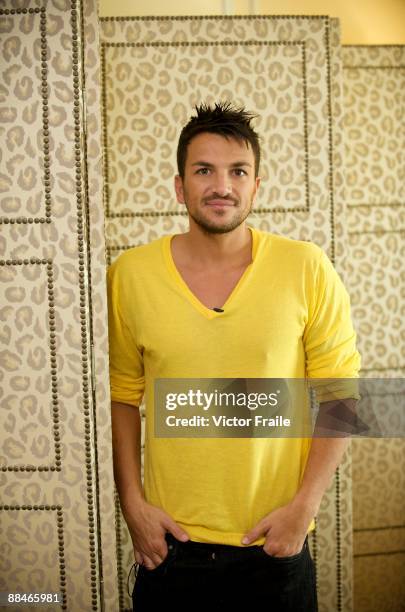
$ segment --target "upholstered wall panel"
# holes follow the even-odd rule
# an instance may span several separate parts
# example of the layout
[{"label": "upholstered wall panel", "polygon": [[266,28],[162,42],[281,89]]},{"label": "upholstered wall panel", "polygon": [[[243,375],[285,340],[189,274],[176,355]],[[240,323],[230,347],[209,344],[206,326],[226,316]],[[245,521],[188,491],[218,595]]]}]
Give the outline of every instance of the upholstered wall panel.
[{"label": "upholstered wall panel", "polygon": [[102,136],[100,60],[100,46],[98,10],[98,3],[94,0],[84,0],[81,5],[82,70],[84,107],[83,111],[84,127],[82,134],[83,142],[83,157],[85,177],[86,229],[88,264],[87,268],[88,306],[90,317],[90,341],[92,380],[92,394],[93,408],[91,423],[95,440],[93,466],[97,489],[97,560],[99,571],[99,579],[98,588],[100,600],[98,609],[114,612],[119,609],[117,558],[116,549],[117,545],[116,532],[113,527],[115,520],[115,488],[113,475],[109,375],[106,278],[106,249],[104,227]]},{"label": "upholstered wall panel", "polygon": [[[187,231],[187,219],[182,208],[176,203],[173,186],[176,144],[182,126],[192,114],[194,103],[224,99],[243,105],[258,114],[255,124],[263,139],[262,185],[250,223],[254,226],[300,239],[312,240],[324,248],[343,274],[346,249],[344,223],[341,72],[338,23],[326,17],[199,17],[105,18],[101,20],[101,34],[106,232],[108,257],[110,262],[126,248],[148,242],[164,234]],[[320,610],[351,610],[351,518],[350,455],[349,451],[324,500],[311,546],[317,564]],[[117,503],[120,605],[123,609],[130,604],[126,591],[127,573],[134,559],[131,543]]]},{"label": "upholstered wall panel", "polygon": [[[345,116],[344,124],[347,172],[348,278],[355,324],[359,335],[359,344],[363,359],[362,376],[367,377],[403,378],[405,373],[405,350],[403,334],[404,308],[404,279],[403,275],[405,224],[405,168],[404,157],[405,139],[404,124],[405,102],[405,47],[345,47],[343,51]],[[404,439],[354,440],[352,444],[353,462],[354,601],[356,612],[397,611],[404,610],[405,540],[405,452]]]},{"label": "upholstered wall panel", "polygon": [[[96,3],[60,0],[56,2],[18,0],[0,3],[1,74],[0,85],[0,189],[1,193],[0,274],[1,329],[0,333],[1,427],[0,470],[1,501],[0,592],[60,593],[60,602],[51,609],[78,610],[101,610],[103,598],[111,611],[117,608],[117,590],[114,522],[114,495],[112,470],[106,329],[104,236],[103,232],[98,31]],[[21,604],[7,609],[22,610]],[[38,609],[28,604],[24,610]]]}]

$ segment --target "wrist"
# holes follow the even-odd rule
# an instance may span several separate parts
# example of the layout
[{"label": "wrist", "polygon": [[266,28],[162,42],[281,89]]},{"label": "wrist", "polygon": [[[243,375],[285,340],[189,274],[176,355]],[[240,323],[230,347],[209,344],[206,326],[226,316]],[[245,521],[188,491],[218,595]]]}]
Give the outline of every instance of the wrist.
[{"label": "wrist", "polygon": [[317,500],[309,498],[308,496],[304,496],[298,492],[292,500],[291,504],[304,519],[309,522],[317,515],[319,508],[320,502],[317,502]]},{"label": "wrist", "polygon": [[133,490],[123,495],[120,496],[120,501],[122,512],[125,517],[126,514],[133,513],[135,509],[138,511],[146,502],[145,498],[142,491]]}]

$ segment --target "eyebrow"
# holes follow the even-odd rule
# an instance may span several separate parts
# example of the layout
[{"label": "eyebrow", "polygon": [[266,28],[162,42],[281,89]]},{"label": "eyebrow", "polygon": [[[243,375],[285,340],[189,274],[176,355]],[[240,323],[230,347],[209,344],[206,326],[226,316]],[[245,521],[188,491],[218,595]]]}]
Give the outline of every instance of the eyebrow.
[{"label": "eyebrow", "polygon": [[[212,168],[214,167],[214,165],[208,162],[204,161],[197,161],[192,164],[192,166],[204,166]],[[230,167],[235,168],[233,167],[237,167],[246,166],[251,167],[251,164],[245,161],[240,161],[232,163]]]}]

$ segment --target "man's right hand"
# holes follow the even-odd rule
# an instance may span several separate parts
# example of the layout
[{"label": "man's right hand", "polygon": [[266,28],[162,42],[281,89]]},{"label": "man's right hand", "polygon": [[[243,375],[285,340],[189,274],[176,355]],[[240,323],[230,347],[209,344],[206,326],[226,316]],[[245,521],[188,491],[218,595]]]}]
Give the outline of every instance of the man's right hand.
[{"label": "man's right hand", "polygon": [[126,508],[125,517],[130,533],[132,540],[136,562],[143,565],[150,570],[154,569],[163,562],[168,552],[165,536],[166,532],[170,532],[178,540],[185,542],[189,540],[189,536],[166,512],[159,508],[150,504],[144,500],[138,500],[130,509]]}]

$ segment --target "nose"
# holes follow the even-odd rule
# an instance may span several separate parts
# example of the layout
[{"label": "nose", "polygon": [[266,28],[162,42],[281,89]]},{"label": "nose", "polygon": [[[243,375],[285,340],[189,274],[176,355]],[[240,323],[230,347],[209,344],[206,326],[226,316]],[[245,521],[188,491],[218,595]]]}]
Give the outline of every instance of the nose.
[{"label": "nose", "polygon": [[226,196],[232,193],[232,187],[231,180],[227,172],[222,173],[218,172],[215,176],[215,179],[213,183],[213,189],[218,196]]}]

